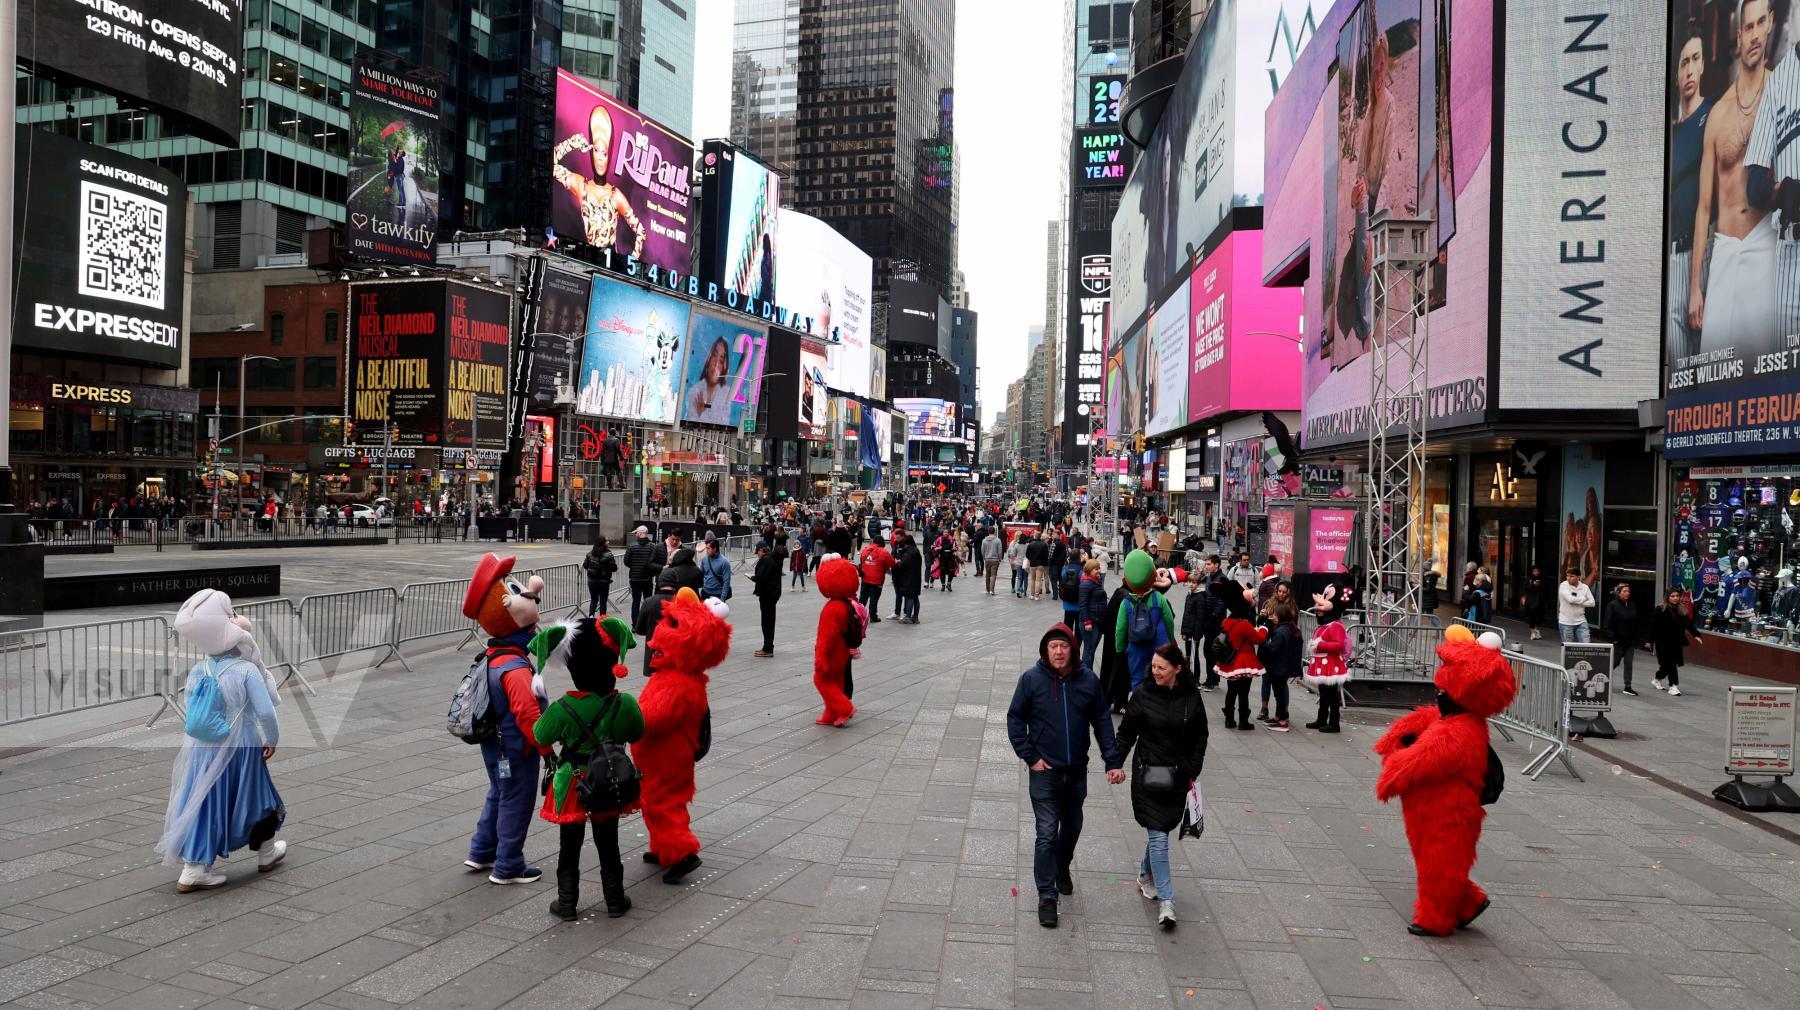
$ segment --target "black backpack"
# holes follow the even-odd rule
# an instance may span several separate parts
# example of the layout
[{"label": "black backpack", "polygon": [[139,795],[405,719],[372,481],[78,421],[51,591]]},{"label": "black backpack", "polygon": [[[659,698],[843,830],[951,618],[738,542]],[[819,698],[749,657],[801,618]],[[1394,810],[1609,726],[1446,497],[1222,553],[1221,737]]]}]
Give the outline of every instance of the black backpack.
[{"label": "black backpack", "polygon": [[1504,769],[1500,759],[1490,744],[1487,748],[1487,762],[1482,791],[1479,798],[1481,806],[1493,805],[1501,796],[1504,786]]},{"label": "black backpack", "polygon": [[848,619],[842,636],[846,646],[851,649],[859,648],[864,640],[864,631],[861,617],[853,603],[849,599],[842,600],[849,613]]},{"label": "black backpack", "polygon": [[1068,566],[1064,570],[1059,583],[1059,593],[1061,601],[1071,605],[1078,604],[1081,574],[1080,569],[1074,566]]},{"label": "black backpack", "polygon": [[[592,724],[582,724],[582,738],[575,741],[578,751],[584,740],[595,743],[595,748],[590,752],[583,774],[576,780],[576,791],[584,809],[591,813],[619,809],[638,802],[641,791],[640,776],[624,744],[598,740],[596,736],[597,727],[620,703],[616,690],[603,703]],[[559,700],[572,717],[575,711],[564,701]]]},{"label": "black backpack", "polygon": [[1206,640],[1204,646],[1208,660],[1216,667],[1223,666],[1234,661],[1236,654],[1236,650],[1223,630],[1219,630],[1212,633]]}]

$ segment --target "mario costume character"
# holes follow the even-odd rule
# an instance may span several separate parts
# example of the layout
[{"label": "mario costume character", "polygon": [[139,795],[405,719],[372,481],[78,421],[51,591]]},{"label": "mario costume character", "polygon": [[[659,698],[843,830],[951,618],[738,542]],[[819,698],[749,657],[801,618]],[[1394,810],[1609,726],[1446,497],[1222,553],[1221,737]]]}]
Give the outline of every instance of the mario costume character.
[{"label": "mario costume character", "polygon": [[1415,935],[1448,936],[1456,929],[1467,926],[1489,906],[1487,894],[1469,879],[1485,814],[1481,804],[1489,787],[1490,757],[1488,719],[1506,709],[1518,691],[1514,671],[1501,653],[1501,639],[1490,631],[1477,639],[1466,627],[1452,626],[1436,650],[1441,663],[1433,679],[1439,694],[1436,707],[1421,707],[1395,721],[1373,748],[1383,761],[1375,795],[1383,802],[1398,796],[1417,875],[1417,897],[1410,932]]},{"label": "mario costume character", "polygon": [[853,654],[862,641],[862,619],[853,600],[860,577],[856,566],[841,558],[830,558],[821,563],[816,574],[816,585],[826,600],[819,617],[815,642],[814,684],[824,703],[823,713],[815,722],[820,725],[843,726],[854,716],[856,709],[851,702]]},{"label": "mario costume character", "polygon": [[1223,709],[1224,722],[1227,729],[1254,730],[1255,726],[1249,715],[1249,695],[1251,682],[1264,671],[1257,649],[1269,638],[1270,629],[1255,624],[1252,606],[1253,592],[1230,580],[1221,580],[1208,585],[1207,589],[1225,606],[1226,614],[1222,621],[1221,630],[1232,648],[1233,654],[1230,660],[1217,666],[1215,673],[1226,681],[1227,691]]},{"label": "mario costume character", "polygon": [[662,881],[674,885],[701,865],[699,842],[690,829],[688,806],[695,793],[695,763],[703,755],[702,728],[708,717],[707,671],[721,664],[728,654],[732,628],[724,616],[729,610],[722,600],[701,601],[693,589],[684,587],[663,604],[655,631],[650,678],[638,699],[644,722],[643,738],[632,746],[632,755],[641,775],[643,820],[649,836],[649,848],[643,859],[667,868]]},{"label": "mario costume character", "polygon": [[1315,615],[1320,623],[1310,643],[1311,657],[1303,673],[1304,681],[1317,689],[1319,705],[1317,718],[1305,727],[1324,733],[1339,733],[1342,704],[1342,685],[1352,679],[1347,663],[1350,653],[1350,641],[1337,612],[1339,585],[1329,582],[1321,592],[1313,594]]},{"label": "mario costume character", "polygon": [[618,818],[639,808],[637,800],[590,811],[582,801],[583,783],[591,760],[604,743],[627,744],[643,737],[643,717],[633,697],[616,689],[616,682],[628,673],[622,658],[636,642],[624,620],[606,615],[543,628],[530,642],[541,672],[555,659],[561,659],[575,688],[546,707],[533,729],[535,738],[547,746],[560,745],[560,753],[550,761],[554,770],[546,785],[540,817],[561,827],[557,876],[557,899],[549,906],[552,914],[566,921],[579,917],[580,852],[591,824],[608,916],[617,918],[629,910],[632,901],[625,895],[618,839]]},{"label": "mario costume character", "polygon": [[1172,576],[1179,570],[1157,569],[1150,555],[1142,550],[1132,550],[1124,561],[1122,571],[1125,594],[1118,611],[1114,628],[1114,648],[1123,655],[1129,675],[1130,690],[1135,691],[1149,675],[1150,658],[1163,645],[1178,641],[1177,628],[1172,608],[1164,595],[1176,579]]},{"label": "mario costume character", "polygon": [[538,781],[540,754],[549,751],[534,738],[534,727],[546,702],[542,680],[534,672],[526,652],[537,627],[545,582],[534,574],[526,583],[510,577],[516,559],[486,553],[478,563],[463,602],[462,615],[475,620],[490,637],[484,655],[489,694],[499,718],[497,733],[479,742],[489,782],[489,789],[464,864],[474,870],[490,870],[489,882],[497,884],[531,883],[542,877],[539,868],[527,866],[522,852]]}]

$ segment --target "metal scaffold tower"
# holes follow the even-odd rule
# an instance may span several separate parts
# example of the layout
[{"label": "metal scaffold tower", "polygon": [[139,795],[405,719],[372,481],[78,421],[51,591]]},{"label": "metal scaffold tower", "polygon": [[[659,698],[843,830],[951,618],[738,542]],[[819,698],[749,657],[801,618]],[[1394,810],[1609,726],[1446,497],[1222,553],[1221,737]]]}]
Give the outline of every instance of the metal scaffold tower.
[{"label": "metal scaffold tower", "polygon": [[1375,342],[1371,350],[1368,440],[1369,503],[1364,517],[1366,550],[1364,598],[1370,624],[1381,624],[1422,611],[1418,562],[1412,555],[1428,521],[1414,500],[1424,487],[1428,380],[1427,359],[1429,268],[1434,252],[1429,218],[1397,218],[1382,210],[1372,220],[1371,284]]}]

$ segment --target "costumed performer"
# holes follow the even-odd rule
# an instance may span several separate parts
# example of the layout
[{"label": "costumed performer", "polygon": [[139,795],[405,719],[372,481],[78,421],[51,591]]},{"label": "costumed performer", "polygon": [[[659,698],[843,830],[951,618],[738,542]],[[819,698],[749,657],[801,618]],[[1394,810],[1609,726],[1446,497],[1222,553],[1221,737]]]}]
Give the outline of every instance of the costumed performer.
[{"label": "costumed performer", "polygon": [[675,884],[701,865],[698,840],[691,831],[688,807],[695,792],[695,765],[702,749],[702,727],[708,713],[706,671],[720,665],[728,654],[732,628],[724,617],[729,607],[719,599],[702,602],[691,588],[684,587],[663,604],[654,636],[657,646],[650,661],[653,675],[638,696],[644,722],[644,736],[632,746],[632,754],[642,777],[642,811],[650,843],[643,860],[665,866],[664,883]]},{"label": "costumed performer", "polygon": [[1310,644],[1311,657],[1302,675],[1306,683],[1315,687],[1318,693],[1318,711],[1316,719],[1305,727],[1324,733],[1340,733],[1340,718],[1342,707],[1342,685],[1352,679],[1347,663],[1351,648],[1349,638],[1340,620],[1338,611],[1339,585],[1334,582],[1325,585],[1322,591],[1313,594],[1315,614],[1319,623]]},{"label": "costumed performer", "polygon": [[1224,606],[1226,615],[1222,620],[1221,629],[1233,651],[1232,659],[1216,668],[1216,674],[1226,681],[1227,691],[1223,709],[1225,728],[1254,731],[1256,724],[1249,716],[1249,697],[1252,681],[1265,672],[1257,650],[1269,637],[1271,629],[1255,624],[1253,606],[1254,592],[1237,582],[1227,579],[1208,584],[1207,588]]},{"label": "costumed performer", "polygon": [[825,601],[820,613],[815,641],[814,684],[824,704],[823,712],[815,721],[818,725],[844,726],[857,711],[849,698],[853,689],[852,670],[853,656],[862,641],[862,619],[854,602],[859,576],[856,566],[841,558],[829,558],[820,564],[816,573],[816,584]]}]

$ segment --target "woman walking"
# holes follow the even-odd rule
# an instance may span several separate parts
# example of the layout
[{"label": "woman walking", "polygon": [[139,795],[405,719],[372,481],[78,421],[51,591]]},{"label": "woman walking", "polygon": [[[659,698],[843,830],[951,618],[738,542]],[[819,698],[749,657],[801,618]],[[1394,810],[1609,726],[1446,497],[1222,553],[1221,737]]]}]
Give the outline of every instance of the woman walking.
[{"label": "woman walking", "polygon": [[1680,696],[1679,673],[1688,636],[1692,636],[1694,644],[1699,645],[1703,640],[1690,616],[1681,606],[1681,595],[1679,591],[1672,591],[1667,594],[1664,605],[1657,608],[1652,621],[1652,642],[1658,663],[1658,667],[1653,685],[1659,690],[1666,690],[1670,696]]},{"label": "woman walking", "polygon": [[1150,678],[1131,696],[1117,736],[1120,751],[1132,755],[1132,801],[1134,817],[1147,833],[1146,847],[1140,864],[1139,887],[1145,899],[1158,901],[1158,924],[1172,930],[1176,924],[1169,856],[1170,833],[1181,825],[1190,786],[1201,774],[1209,731],[1201,696],[1188,672],[1188,663],[1179,645],[1169,642],[1158,649],[1151,659]]},{"label": "woman walking", "polygon": [[902,533],[894,556],[895,562],[890,574],[895,590],[900,623],[918,624],[919,599],[924,562],[922,554],[911,533]]},{"label": "woman walking", "polygon": [[590,597],[590,617],[594,616],[598,610],[607,605],[610,595],[611,582],[618,569],[618,563],[610,551],[607,537],[598,534],[596,541],[581,564],[587,580]]},{"label": "woman walking", "polygon": [[955,539],[947,533],[939,538],[937,557],[938,574],[941,580],[940,591],[952,593],[954,579],[958,572],[960,559]]},{"label": "woman walking", "polygon": [[1544,621],[1547,599],[1541,568],[1537,565],[1532,565],[1526,582],[1525,589],[1520,601],[1525,613],[1525,617],[1530,630],[1530,640],[1541,640],[1541,628]]},{"label": "woman walking", "polygon": [[285,819],[285,806],[266,768],[279,741],[277,682],[264,665],[247,618],[238,617],[227,594],[207,588],[187,599],[176,616],[174,630],[206,654],[187,675],[185,736],[174,763],[164,829],[155,849],[167,865],[182,865],[176,888],[181,894],[223,886],[227,877],[212,871],[213,862],[238,849],[255,849],[259,873],[271,871],[285,856],[287,842],[274,839]]},{"label": "woman walking", "polygon": [[1104,626],[1108,605],[1108,599],[1104,584],[1104,573],[1098,560],[1090,559],[1084,563],[1084,571],[1078,591],[1077,623],[1072,626],[1078,629],[1082,644],[1082,665],[1097,673],[1094,666],[1095,655],[1104,636]]}]

